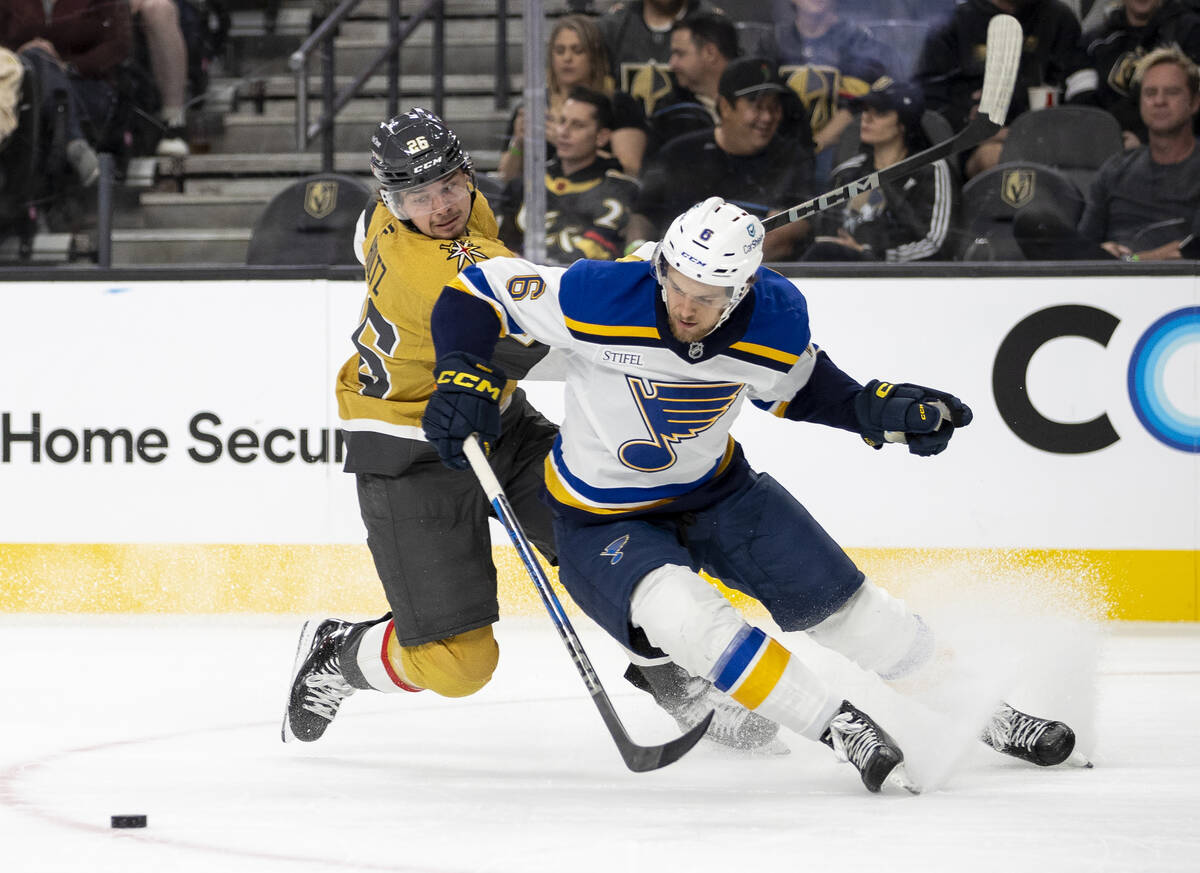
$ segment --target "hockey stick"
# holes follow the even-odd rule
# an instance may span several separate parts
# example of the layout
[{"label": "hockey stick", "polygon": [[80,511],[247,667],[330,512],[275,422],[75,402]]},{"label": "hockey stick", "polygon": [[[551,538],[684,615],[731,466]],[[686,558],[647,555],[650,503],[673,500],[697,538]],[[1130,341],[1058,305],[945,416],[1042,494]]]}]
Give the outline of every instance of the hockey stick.
[{"label": "hockey stick", "polygon": [[503,524],[574,662],[620,753],[629,769],[636,772],[644,772],[667,766],[682,757],[703,737],[714,715],[712,711],[698,724],[681,736],[663,745],[643,746],[632,741],[620,720],[572,626],[548,580],[500,484],[481,449],[476,436],[464,440],[464,452],[499,520]]},{"label": "hockey stick", "polygon": [[1004,14],[993,16],[988,25],[986,63],[981,97],[977,116],[961,131],[953,137],[892,165],[808,200],[763,220],[764,231],[769,231],[809,217],[844,202],[857,195],[880,187],[883,183],[909,176],[917,169],[940,159],[980,144],[1001,129],[1006,119],[1019,64],[1023,38],[1020,24],[1014,17]]}]

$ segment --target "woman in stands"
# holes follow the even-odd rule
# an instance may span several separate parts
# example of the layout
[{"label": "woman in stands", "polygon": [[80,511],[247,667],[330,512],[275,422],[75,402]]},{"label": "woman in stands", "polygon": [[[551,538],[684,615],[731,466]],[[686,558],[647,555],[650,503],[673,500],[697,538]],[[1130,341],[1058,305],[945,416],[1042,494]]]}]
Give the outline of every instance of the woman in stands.
[{"label": "woman in stands", "polygon": [[[910,176],[854,197],[840,210],[831,210],[818,219],[817,236],[803,260],[848,260],[901,262],[952,258],[951,234],[959,208],[959,190],[944,158],[917,170]],[[920,123],[925,110],[921,91],[914,84],[882,78],[857,102],[862,106],[861,151],[834,169],[833,186],[837,187],[894,164],[929,145]]]},{"label": "woman in stands", "polygon": [[[613,103],[615,119],[609,146],[612,155],[619,160],[625,173],[636,176],[640,170],[647,140],[646,122],[640,106],[629,94],[617,91],[610,75],[607,54],[601,33],[592,19],[584,15],[568,15],[559,19],[552,28],[548,44],[546,88],[547,98],[547,128],[573,87],[580,85],[606,94]],[[510,126],[508,147],[499,161],[498,175],[506,182],[521,174],[523,169],[523,150],[525,131],[524,108],[517,106]]]}]

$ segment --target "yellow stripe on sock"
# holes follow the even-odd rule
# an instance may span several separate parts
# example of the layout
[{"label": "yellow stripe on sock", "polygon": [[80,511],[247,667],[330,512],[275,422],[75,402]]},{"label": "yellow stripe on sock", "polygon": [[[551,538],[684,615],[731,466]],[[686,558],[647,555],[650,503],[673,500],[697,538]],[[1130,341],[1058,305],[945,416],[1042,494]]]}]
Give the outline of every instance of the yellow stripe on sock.
[{"label": "yellow stripe on sock", "polygon": [[769,639],[767,647],[750,673],[736,689],[731,692],[731,696],[748,709],[752,710],[758,707],[774,688],[783,674],[791,655],[789,651],[773,639]]}]

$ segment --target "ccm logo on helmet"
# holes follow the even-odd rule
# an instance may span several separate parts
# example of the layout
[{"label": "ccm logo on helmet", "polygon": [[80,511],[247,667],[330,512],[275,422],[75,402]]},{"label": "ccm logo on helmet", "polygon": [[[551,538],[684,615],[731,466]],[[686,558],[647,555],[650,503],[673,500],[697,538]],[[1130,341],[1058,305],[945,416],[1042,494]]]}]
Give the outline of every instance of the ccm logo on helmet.
[{"label": "ccm logo on helmet", "polygon": [[441,163],[443,159],[441,155],[420,165],[416,166],[412,172],[415,174],[420,173],[433,167]]},{"label": "ccm logo on helmet", "polygon": [[685,251],[679,251],[679,256],[702,267],[708,265],[704,260],[699,259]]}]

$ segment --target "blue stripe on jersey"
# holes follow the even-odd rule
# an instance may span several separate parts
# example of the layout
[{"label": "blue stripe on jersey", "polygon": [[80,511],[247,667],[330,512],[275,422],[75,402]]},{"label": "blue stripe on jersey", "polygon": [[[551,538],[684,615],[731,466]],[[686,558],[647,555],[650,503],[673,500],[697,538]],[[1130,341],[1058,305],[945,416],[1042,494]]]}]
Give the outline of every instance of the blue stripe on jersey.
[{"label": "blue stripe on jersey", "polygon": [[663,485],[655,487],[601,488],[590,485],[577,477],[567,467],[561,451],[562,439],[561,433],[552,446],[552,452],[555,469],[568,486],[591,502],[598,504],[622,504],[643,503],[672,498],[691,492],[716,476],[727,459],[728,452],[717,460],[711,468],[698,478],[690,482]]},{"label": "blue stripe on jersey", "polygon": [[491,286],[484,272],[475,264],[462,271],[463,276],[475,290],[495,302],[498,308],[498,314],[505,313],[505,329],[508,334],[525,335],[525,331],[506,309],[501,300]]},{"label": "blue stripe on jersey", "polygon": [[647,261],[620,262],[579,260],[566,270],[560,281],[559,301],[563,313],[567,318],[584,324],[657,329],[654,296],[660,292]]},{"label": "blue stripe on jersey", "polygon": [[766,635],[761,629],[746,625],[726,648],[714,669],[716,677],[713,681],[714,687],[723,692],[727,692],[740,678],[766,641]]}]

